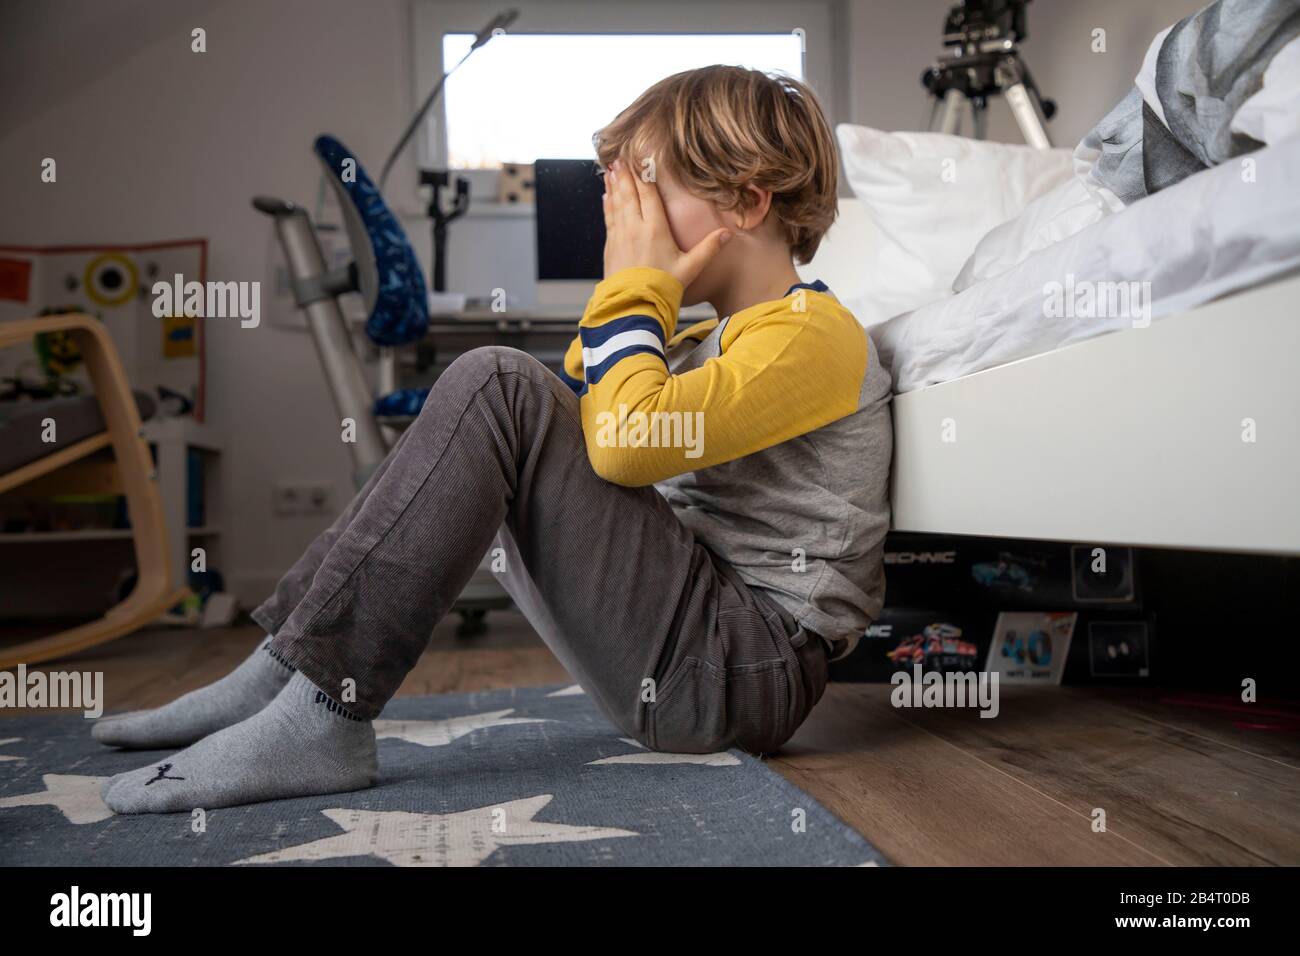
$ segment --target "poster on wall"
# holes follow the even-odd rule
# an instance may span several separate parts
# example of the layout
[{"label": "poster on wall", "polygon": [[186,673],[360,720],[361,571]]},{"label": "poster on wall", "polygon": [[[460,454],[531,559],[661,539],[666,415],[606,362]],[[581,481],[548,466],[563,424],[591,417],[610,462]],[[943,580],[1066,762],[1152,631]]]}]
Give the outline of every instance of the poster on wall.
[{"label": "poster on wall", "polygon": [[[207,240],[194,239],[130,245],[25,247],[0,245],[0,322],[74,312],[87,313],[105,323],[134,389],[192,404],[194,420],[204,421],[204,346],[202,318],[183,315],[154,316],[152,288],[156,281],[172,282],[176,276],[206,282]],[[90,392],[89,380],[72,337],[59,333],[35,336],[30,346],[0,349],[0,395],[39,398]]]}]

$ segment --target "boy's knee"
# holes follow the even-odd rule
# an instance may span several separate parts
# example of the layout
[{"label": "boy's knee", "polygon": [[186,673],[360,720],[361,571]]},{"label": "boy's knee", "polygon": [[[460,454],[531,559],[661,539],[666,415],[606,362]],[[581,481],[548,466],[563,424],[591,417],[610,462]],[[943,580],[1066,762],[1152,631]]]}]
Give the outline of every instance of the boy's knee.
[{"label": "boy's knee", "polygon": [[[445,397],[468,394],[478,390],[491,380],[512,372],[525,374],[531,378],[546,373],[545,366],[529,354],[506,346],[492,345],[476,348],[458,356],[438,378],[434,386],[434,391]],[[441,406],[443,402],[429,401],[424,407]]]},{"label": "boy's knee", "polygon": [[545,371],[545,366],[533,356],[525,352],[507,346],[497,345],[480,346],[464,353],[452,362],[443,376],[464,377],[481,379],[489,375],[507,372],[524,372],[534,375],[538,370]]},{"label": "boy's knee", "polygon": [[493,383],[499,384],[501,388],[493,390],[505,396],[507,401],[513,401],[515,397],[530,390],[517,387],[522,383],[529,382],[543,386],[553,394],[573,394],[540,360],[525,352],[502,345],[489,345],[468,351],[456,358],[438,378],[424,409],[443,409],[461,404],[472,395]]}]

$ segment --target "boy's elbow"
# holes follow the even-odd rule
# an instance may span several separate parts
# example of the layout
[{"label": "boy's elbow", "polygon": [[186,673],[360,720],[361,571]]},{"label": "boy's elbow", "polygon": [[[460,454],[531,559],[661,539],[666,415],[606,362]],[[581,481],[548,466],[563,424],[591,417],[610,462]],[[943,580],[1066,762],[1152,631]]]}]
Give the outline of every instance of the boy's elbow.
[{"label": "boy's elbow", "polygon": [[638,487],[653,484],[655,479],[645,468],[639,466],[634,456],[627,454],[626,450],[616,448],[588,447],[588,456],[593,469],[597,476],[610,483],[626,487]]},{"label": "boy's elbow", "polygon": [[636,487],[649,482],[639,480],[633,469],[629,468],[618,456],[601,455],[592,459],[592,466],[597,476],[608,482],[625,487]]}]

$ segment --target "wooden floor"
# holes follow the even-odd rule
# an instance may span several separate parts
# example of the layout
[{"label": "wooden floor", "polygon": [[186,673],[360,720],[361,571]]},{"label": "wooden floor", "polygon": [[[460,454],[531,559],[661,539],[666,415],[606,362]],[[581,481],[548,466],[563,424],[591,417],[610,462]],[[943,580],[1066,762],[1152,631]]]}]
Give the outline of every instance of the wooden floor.
[{"label": "wooden floor", "polygon": [[[1234,722],[1232,713],[1196,705],[1183,695],[1075,688],[1002,689],[1000,716],[982,720],[974,710],[896,710],[889,703],[887,685],[833,684],[802,729],[769,764],[863,834],[897,865],[1097,865],[1300,864],[1300,740],[1294,720]],[[107,710],[155,706],[224,675],[244,657],[261,635],[252,626],[219,631],[148,630],[57,663],[58,669],[103,670]],[[489,633],[466,643],[455,637],[453,621],[444,622],[398,694],[420,694],[568,682],[568,676],[517,614],[491,614]],[[1096,810],[1105,811],[1105,832],[1093,831]]]}]

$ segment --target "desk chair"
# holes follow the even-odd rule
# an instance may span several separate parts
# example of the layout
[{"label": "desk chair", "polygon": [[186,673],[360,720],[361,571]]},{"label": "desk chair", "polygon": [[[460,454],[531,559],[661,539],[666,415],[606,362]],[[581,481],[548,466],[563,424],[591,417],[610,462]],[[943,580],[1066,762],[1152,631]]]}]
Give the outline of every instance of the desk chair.
[{"label": "desk chair", "polygon": [[[360,292],[367,312],[365,331],[371,341],[383,348],[411,345],[426,338],[429,327],[428,297],[423,272],[401,225],[354,154],[333,136],[321,135],[313,146],[340,204],[353,261],[341,268],[328,270],[310,218],[304,209],[286,200],[258,196],[252,203],[257,210],[273,217],[279,241],[286,257],[295,303],[304,311],[339,419],[351,419],[355,424],[355,442],[350,445],[355,485],[360,488],[390,450],[377,410],[391,407],[402,395],[372,396],[338,300],[348,292]],[[488,568],[481,566],[454,606],[462,619],[460,634],[465,637],[481,631],[486,610],[509,607],[510,601]]]}]

